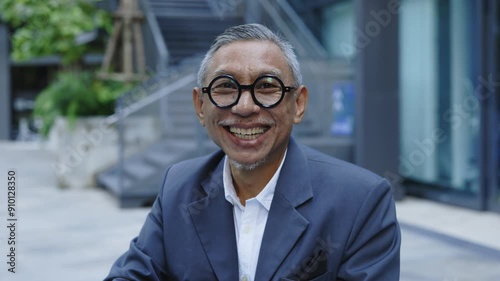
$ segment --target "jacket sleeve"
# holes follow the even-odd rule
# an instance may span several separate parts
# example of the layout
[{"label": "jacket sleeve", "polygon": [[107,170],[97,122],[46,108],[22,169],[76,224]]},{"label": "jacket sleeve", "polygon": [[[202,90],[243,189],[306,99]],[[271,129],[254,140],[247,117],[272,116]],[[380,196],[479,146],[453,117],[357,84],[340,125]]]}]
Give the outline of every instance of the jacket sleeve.
[{"label": "jacket sleeve", "polygon": [[400,253],[401,235],[396,216],[395,205],[391,189],[389,183],[383,179],[368,192],[359,210],[352,228],[338,275],[338,280],[353,281],[370,281],[374,280],[395,281],[399,281],[400,267]]},{"label": "jacket sleeve", "polygon": [[108,276],[103,280],[108,281],[123,281],[127,280],[142,281],[154,281],[167,280],[166,276],[165,267],[166,263],[164,250],[163,237],[162,203],[161,198],[164,184],[163,182],[159,195],[154,203],[138,236],[131,241],[128,251],[123,254],[113,265]]}]

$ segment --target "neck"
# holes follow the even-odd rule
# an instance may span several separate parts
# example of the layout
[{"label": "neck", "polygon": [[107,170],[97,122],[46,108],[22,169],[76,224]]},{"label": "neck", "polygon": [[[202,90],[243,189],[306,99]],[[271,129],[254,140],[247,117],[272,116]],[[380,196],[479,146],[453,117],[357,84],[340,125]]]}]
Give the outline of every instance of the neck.
[{"label": "neck", "polygon": [[246,171],[239,169],[235,169],[231,168],[233,183],[236,192],[242,204],[245,205],[246,200],[256,197],[264,188],[269,181],[273,177],[274,171],[270,176],[268,171],[264,171],[265,173],[260,172],[256,172],[255,170],[250,171]]},{"label": "neck", "polygon": [[284,154],[276,161],[267,161],[261,165],[253,169],[236,168],[234,164],[230,164],[231,172],[234,186],[236,193],[239,198],[242,205],[245,205],[246,200],[256,197],[264,188],[268,183],[276,172],[280,165],[283,158]]}]

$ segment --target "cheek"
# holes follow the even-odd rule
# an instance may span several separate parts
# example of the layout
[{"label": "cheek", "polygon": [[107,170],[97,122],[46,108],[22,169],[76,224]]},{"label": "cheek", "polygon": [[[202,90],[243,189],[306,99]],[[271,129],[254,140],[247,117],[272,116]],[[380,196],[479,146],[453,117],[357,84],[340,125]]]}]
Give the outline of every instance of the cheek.
[{"label": "cheek", "polygon": [[[213,114],[213,110],[207,102],[205,102],[204,103],[202,106],[202,110],[204,117],[204,118],[207,123],[211,119]],[[208,101],[209,104],[211,102],[209,101]]]},{"label": "cheek", "polygon": [[275,119],[276,124],[279,129],[279,131],[286,131],[290,130],[294,123],[294,118],[292,114],[287,110],[282,111],[284,112],[280,112],[279,116],[275,116],[274,121]]},{"label": "cheek", "polygon": [[291,103],[287,103],[287,105],[283,113],[282,113],[284,117],[283,118],[288,122],[286,123],[290,122],[294,123],[296,110],[295,104]]},{"label": "cheek", "polygon": [[209,129],[213,129],[218,127],[217,123],[221,120],[222,120],[222,113],[218,110],[212,106],[208,105],[204,105],[203,108],[204,116],[204,120],[205,126]]}]

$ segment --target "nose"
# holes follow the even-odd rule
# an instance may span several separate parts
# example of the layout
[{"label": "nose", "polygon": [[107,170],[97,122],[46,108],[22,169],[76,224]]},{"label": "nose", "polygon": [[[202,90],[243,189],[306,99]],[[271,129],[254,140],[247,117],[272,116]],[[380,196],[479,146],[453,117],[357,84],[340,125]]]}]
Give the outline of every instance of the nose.
[{"label": "nose", "polygon": [[238,103],[231,108],[232,113],[235,114],[242,116],[250,116],[254,114],[256,114],[260,111],[260,107],[256,104],[255,103],[252,97],[251,92],[249,89],[244,89],[241,93]]}]

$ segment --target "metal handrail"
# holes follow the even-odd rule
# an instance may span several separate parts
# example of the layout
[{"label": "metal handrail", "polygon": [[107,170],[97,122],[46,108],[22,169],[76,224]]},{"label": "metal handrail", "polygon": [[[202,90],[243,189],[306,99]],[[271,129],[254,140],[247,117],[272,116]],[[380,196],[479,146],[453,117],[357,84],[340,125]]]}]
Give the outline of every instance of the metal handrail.
[{"label": "metal handrail", "polygon": [[[139,0],[139,5],[145,17],[144,23],[142,27],[146,50],[146,59],[148,71],[153,72],[153,77],[149,80],[121,96],[116,102],[114,114],[106,118],[105,124],[109,126],[113,125],[117,127],[118,131],[118,163],[117,167],[118,177],[118,189],[122,191],[124,183],[124,165],[126,149],[125,146],[125,122],[127,117],[150,104],[168,95],[184,85],[193,81],[194,77],[187,76],[165,87],[162,82],[165,77],[168,73],[169,54],[168,49],[159,27],[156,17],[151,11],[148,0]],[[146,86],[153,79],[160,81],[161,87],[154,91]],[[142,93],[147,92],[143,95],[138,95],[138,93]]]},{"label": "metal handrail", "polygon": [[[263,10],[267,12],[274,23],[285,36],[292,42],[295,47],[297,52],[300,57],[307,57],[328,58],[328,53],[318,41],[289,4],[284,0],[277,0],[273,1],[267,0],[259,0],[259,1],[263,8]],[[295,26],[293,30],[286,22],[277,8],[285,14]],[[298,34],[304,37],[304,40],[299,39]],[[305,46],[306,42],[310,46]]]},{"label": "metal handrail", "polygon": [[152,37],[155,46],[158,53],[157,64],[155,67],[155,71],[158,73],[166,72],[166,69],[169,62],[169,53],[168,48],[164,39],[162,35],[155,15],[152,13],[151,9],[147,0],[140,0],[139,3],[145,17],[147,25],[152,33]]},{"label": "metal handrail", "polygon": [[[123,99],[118,102],[119,106],[114,114],[107,117],[105,123],[111,125],[117,123],[120,119],[124,119],[133,113],[169,95],[179,89],[195,81],[196,77],[194,73],[192,73],[178,80],[167,86],[161,87],[160,89],[129,105],[124,105]],[[131,93],[139,91],[146,87],[140,86],[129,92]],[[151,78],[154,79],[159,79],[157,78]]]},{"label": "metal handrail", "polygon": [[312,33],[308,27],[304,23],[299,16],[286,0],[276,0],[276,2],[292,21],[296,26],[302,35],[306,38],[306,42],[308,42],[318,57],[322,57],[324,58],[328,57],[328,53]]},{"label": "metal handrail", "polygon": [[217,5],[215,1],[207,0],[207,3],[209,7],[212,12],[212,13],[216,14],[216,11],[220,8]]}]

